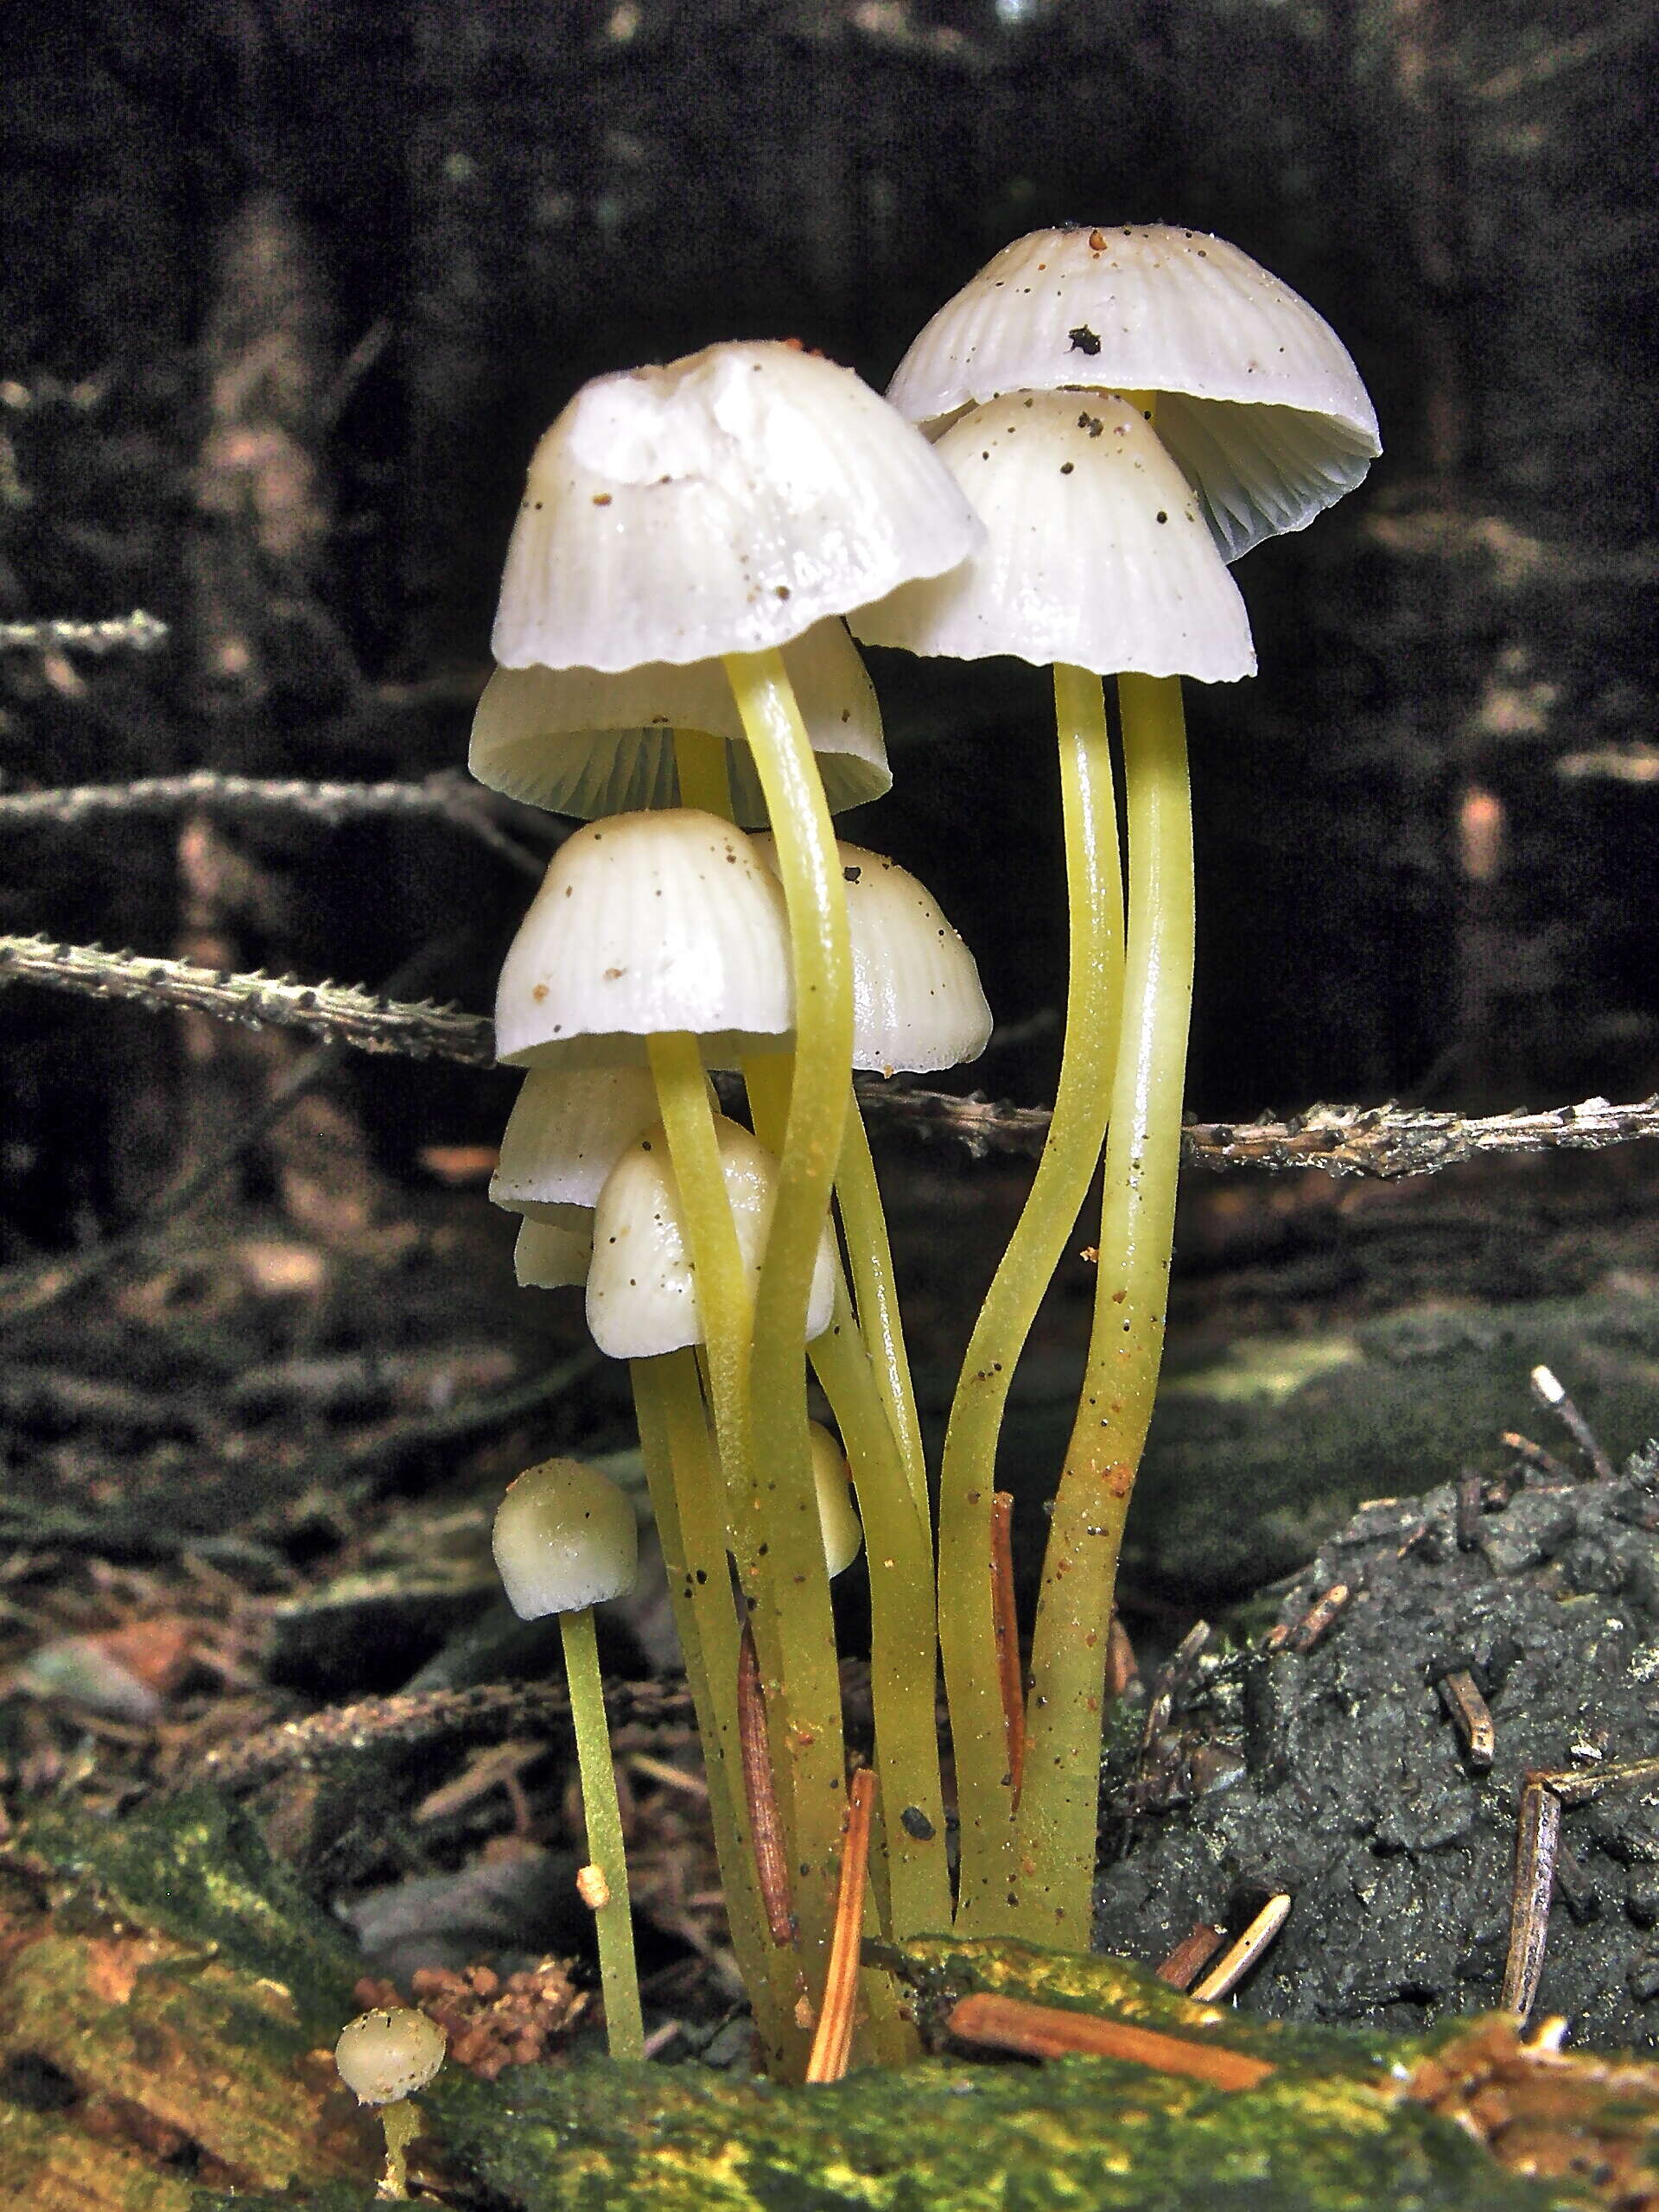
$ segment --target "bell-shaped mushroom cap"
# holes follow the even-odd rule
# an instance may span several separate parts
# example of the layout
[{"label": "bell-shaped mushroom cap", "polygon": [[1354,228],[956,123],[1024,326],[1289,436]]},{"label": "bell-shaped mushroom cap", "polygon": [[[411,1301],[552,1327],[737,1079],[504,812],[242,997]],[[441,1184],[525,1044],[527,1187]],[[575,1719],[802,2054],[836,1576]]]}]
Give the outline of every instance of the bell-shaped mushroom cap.
[{"label": "bell-shaped mushroom cap", "polygon": [[855,1560],[862,1541],[862,1529],[853,1501],[848,1463],[838,1441],[820,1422],[808,1421],[809,1442],[828,1573],[833,1580]]},{"label": "bell-shaped mushroom cap", "polygon": [[1039,664],[1063,662],[1096,671],[1229,680],[1254,672],[1255,662],[1244,602],[1200,515],[1195,493],[1139,410],[1115,395],[1066,391],[1008,395],[972,410],[944,430],[937,445],[988,525],[985,550],[947,576],[906,585],[856,617],[860,637],[919,653],[969,658],[1007,653]]},{"label": "bell-shaped mushroom cap", "polygon": [[620,1152],[659,1117],[654,1084],[648,1067],[572,1068],[556,1065],[529,1070],[502,1135],[499,1160],[488,1189],[493,1204],[536,1220],[586,1232],[591,1229],[591,1212],[607,1176]]},{"label": "bell-shaped mushroom cap", "polygon": [[[599,1350],[619,1360],[652,1357],[701,1343],[705,1336],[666,1135],[658,1126],[622,1154],[602,1190],[594,1216],[594,1252],[588,1279],[586,1319]],[[722,1116],[715,1117],[721,1164],[751,1292],[757,1284],[774,1200],[777,1163],[747,1128]],[[812,1278],[805,1334],[810,1342],[830,1325],[835,1294],[835,1247],[826,1222]]]},{"label": "bell-shaped mushroom cap", "polygon": [[539,1463],[511,1484],[496,1514],[492,1537],[495,1559],[509,1602],[524,1620],[582,1610],[620,1596],[632,1587],[637,1573],[639,1542],[636,1516],[627,1496],[609,1476],[580,1460],[561,1458]]},{"label": "bell-shaped mushroom cap", "polygon": [[1329,325],[1294,291],[1226,241],[1176,226],[1154,224],[1034,232],[1004,248],[933,317],[910,347],[888,390],[893,404],[912,420],[931,426],[1004,392],[1082,388],[1159,394],[1157,431],[1196,486],[1205,517],[1227,559],[1235,559],[1267,537],[1303,527],[1360,482],[1381,449],[1375,410],[1351,359]]},{"label": "bell-shaped mushroom cap", "polygon": [[779,645],[909,579],[952,566],[972,549],[978,530],[965,500],[914,431],[851,372],[783,342],[725,343],[669,364],[599,377],[581,389],[538,443],[510,546],[493,641],[499,664],[617,671],[645,662],[682,663]]},{"label": "bell-shaped mushroom cap", "polygon": [[372,2010],[348,2022],[337,2040],[334,2056],[338,2073],[362,2104],[379,2105],[400,2101],[426,2087],[442,2067],[447,2048],[445,2030],[421,2011],[397,2007]]},{"label": "bell-shaped mushroom cap", "polygon": [[[474,723],[469,765],[479,781],[519,801],[581,818],[681,803],[672,737],[676,729],[700,731],[723,739],[735,817],[747,827],[768,820],[764,798],[724,666],[714,659],[677,666],[657,662],[613,673],[535,666],[497,670],[483,692]],[[883,796],[892,784],[874,688],[842,620],[819,623],[783,648],[783,658],[815,753],[830,809],[836,812]]]},{"label": "bell-shaped mushroom cap", "polygon": [[522,1221],[515,1243],[514,1265],[516,1280],[520,1287],[556,1288],[586,1284],[592,1255],[592,1214],[580,1216],[581,1226],[568,1226],[551,1221],[526,1218]]},{"label": "bell-shaped mushroom cap", "polygon": [[782,1049],[792,1027],[792,988],[784,895],[741,830],[715,816],[682,808],[607,817],[573,834],[558,850],[507,954],[497,988],[497,1058],[512,1065],[601,1066],[643,1063],[649,1034],[680,1031],[698,1035],[710,1066],[735,1066],[745,1054]]},{"label": "bell-shaped mushroom cap", "polygon": [[[920,880],[891,859],[845,841],[836,842],[845,885],[853,973],[855,1068],[886,1075],[898,1071],[933,1072],[976,1058],[988,1041],[994,1024],[974,957]],[[753,842],[769,868],[776,868],[775,848],[770,836],[756,836]]]}]

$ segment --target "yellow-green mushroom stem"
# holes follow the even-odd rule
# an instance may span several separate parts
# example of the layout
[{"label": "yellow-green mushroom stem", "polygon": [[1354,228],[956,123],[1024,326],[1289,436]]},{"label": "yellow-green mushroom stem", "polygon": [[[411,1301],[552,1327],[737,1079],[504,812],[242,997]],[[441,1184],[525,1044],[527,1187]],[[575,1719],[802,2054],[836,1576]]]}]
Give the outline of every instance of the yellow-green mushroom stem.
[{"label": "yellow-green mushroom stem", "polygon": [[1117,1564],[1129,1500],[1151,1417],[1166,1318],[1193,960],[1194,896],[1190,794],[1179,678],[1123,675],[1117,680],[1125,768],[1128,896],[1122,1021],[1106,1150],[1094,1314],[1081,1400],[1058,1487],[1046,1556],[1033,1648],[1025,1774],[1016,1834],[1018,1905],[1010,1932],[1064,1948],[1088,1948],[1096,1838],[1105,1666]]},{"label": "yellow-green mushroom stem", "polygon": [[380,2107],[386,2155],[376,2194],[381,2198],[402,2201],[406,2197],[408,2154],[421,2126],[418,2109],[410,2101],[415,2092],[428,2086],[442,2064],[448,2041],[443,2029],[421,2011],[403,2007],[377,2008],[355,2018],[341,2032],[335,2047],[335,2064],[342,2080],[363,2104]]},{"label": "yellow-green mushroom stem", "polygon": [[613,2058],[639,2059],[644,2057],[644,2031],[631,1923],[624,1838],[609,1740],[592,1609],[585,1608],[559,1616],[581,1781],[588,1859],[582,1874],[599,1878],[582,1885],[583,1898],[593,1911],[599,1955],[609,2052]]},{"label": "yellow-green mushroom stem", "polygon": [[713,1831],[731,1939],[771,2074],[779,2079],[799,2075],[810,2041],[794,2018],[796,1994],[792,1961],[769,1938],[742,1786],[737,1700],[739,1629],[731,1583],[724,1487],[709,1431],[696,1353],[690,1348],[629,1362],[639,1434],[671,1604],[702,1742]]},{"label": "yellow-green mushroom stem", "polygon": [[991,1529],[998,1441],[1013,1375],[1043,1296],[1075,1225],[1102,1151],[1116,1055],[1122,968],[1122,894],[1114,783],[1101,679],[1089,671],[1061,664],[1053,670],[1069,912],[1069,971],[1064,1051],[1050,1130],[1026,1203],[975,1325],[951,1409],[941,1467],[938,1577],[940,1630],[962,1825],[957,1928],[965,1935],[988,1935],[1005,1924],[1011,1883],[1014,1801],[995,1631]]},{"label": "yellow-green mushroom stem", "polygon": [[731,820],[734,818],[731,785],[724,737],[701,730],[677,729],[673,740],[676,769],[681,804]]},{"label": "yellow-green mushroom stem", "polygon": [[[757,1637],[773,1742],[793,1778],[793,1843],[801,1950],[810,1987],[821,1983],[827,1962],[837,1884],[845,1763],[836,1656],[810,1459],[804,1344],[810,1285],[839,1161],[850,1084],[853,1027],[851,960],[844,891],[830,815],[811,749],[780,655],[775,649],[724,657],[766,804],[789,922],[796,1029],[794,1065],[779,1167],[777,1197],[755,1302],[750,1381],[753,1469],[750,1507],[755,1533],[764,1527],[775,1588],[788,1592],[784,1649],[788,1665],[776,1678],[757,1622]],[[740,1564],[763,1540],[753,1532],[739,1545]]]}]

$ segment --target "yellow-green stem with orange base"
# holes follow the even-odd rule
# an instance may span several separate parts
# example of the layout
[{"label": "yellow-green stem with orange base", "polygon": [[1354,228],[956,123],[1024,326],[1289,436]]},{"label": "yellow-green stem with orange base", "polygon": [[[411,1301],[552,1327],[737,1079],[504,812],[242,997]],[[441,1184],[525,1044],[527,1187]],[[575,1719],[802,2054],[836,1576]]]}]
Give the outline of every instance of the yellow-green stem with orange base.
[{"label": "yellow-green stem with orange base", "polygon": [[1193,958],[1194,906],[1190,793],[1179,679],[1125,675],[1117,679],[1125,772],[1128,890],[1123,1017],[1106,1150],[1095,1306],[1084,1383],[1051,1522],[1033,1647],[1024,1787],[1016,1825],[1016,1905],[1007,1932],[1064,1949],[1090,1947],[1105,1669],[1116,1568],[1130,1495],[1151,1417],[1166,1314]]},{"label": "yellow-green stem with orange base", "polygon": [[995,1637],[991,1527],[998,1440],[1015,1365],[1084,1201],[1100,1156],[1116,1051],[1122,958],[1122,901],[1115,791],[1103,692],[1099,678],[1078,668],[1056,666],[1054,678],[1069,912],[1069,979],[1064,1053],[1049,1135],[1022,1213],[991,1285],[969,1345],[949,1422],[940,1478],[938,1609],[962,1830],[957,1929],[970,1936],[995,1933],[1007,1923],[1013,1874],[1014,1802]]},{"label": "yellow-green stem with orange base", "polygon": [[845,1786],[844,1751],[834,1630],[808,1440],[804,1342],[811,1281],[842,1147],[852,1052],[851,963],[843,881],[823,786],[781,655],[773,651],[726,656],[725,664],[765,798],[789,920],[795,1016],[795,1058],[774,1206],[755,1304],[749,1382],[753,1460],[748,1501],[732,1497],[741,1570],[767,1545],[770,1571],[785,1616],[772,1653],[756,1628],[775,1763],[793,1785],[791,1844],[801,1954],[810,1987],[822,1986],[833,1921]]}]

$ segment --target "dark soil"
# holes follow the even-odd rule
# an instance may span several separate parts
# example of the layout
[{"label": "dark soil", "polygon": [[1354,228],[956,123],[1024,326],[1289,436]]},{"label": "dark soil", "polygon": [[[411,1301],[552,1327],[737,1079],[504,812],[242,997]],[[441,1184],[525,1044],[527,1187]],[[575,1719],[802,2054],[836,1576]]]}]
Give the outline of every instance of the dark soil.
[{"label": "dark soil", "polygon": [[[1251,1648],[1200,1658],[1185,1686],[1176,1684],[1167,1730],[1121,1726],[1112,1764],[1108,1866],[1099,1883],[1096,1939],[1103,1948],[1155,1963],[1199,1920],[1235,1923],[1274,1891],[1295,1899],[1283,1933],[1238,2001],[1270,2016],[1405,2028],[1498,2003],[1508,1945],[1519,1792],[1529,1770],[1610,1770],[1654,1752],[1659,1732],[1659,1455],[1650,1446],[1611,1480],[1529,1480],[1507,1501],[1493,1485],[1459,1548],[1454,1488],[1364,1505],[1285,1591],[1279,1620],[1293,1629],[1332,1585],[1348,1585],[1353,1599],[1310,1653]],[[1567,2015],[1575,2043],[1654,2048],[1659,2032],[1659,1782],[1619,1784],[1611,1775],[1605,1790],[1564,1815],[1562,1857],[1536,2013]],[[1497,1736],[1491,1772],[1472,1772],[1434,1684],[1459,1667],[1484,1683]]]}]

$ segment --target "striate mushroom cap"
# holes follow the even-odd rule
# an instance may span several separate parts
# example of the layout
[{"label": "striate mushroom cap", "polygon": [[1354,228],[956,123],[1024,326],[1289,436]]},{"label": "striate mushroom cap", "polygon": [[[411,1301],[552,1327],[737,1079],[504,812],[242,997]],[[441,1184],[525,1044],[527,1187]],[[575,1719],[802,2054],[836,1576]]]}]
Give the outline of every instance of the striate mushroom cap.
[{"label": "striate mushroom cap", "polygon": [[659,1109],[649,1067],[639,1065],[601,1068],[533,1066],[525,1075],[502,1137],[498,1162],[488,1188],[492,1204],[535,1220],[587,1232],[591,1227],[591,1212],[606,1178],[621,1151],[658,1118]]},{"label": "striate mushroom cap", "polygon": [[[623,1153],[603,1188],[595,1211],[594,1256],[588,1277],[587,1320],[600,1351],[620,1360],[653,1357],[703,1342],[704,1332],[666,1135],[659,1125]],[[776,1161],[753,1135],[741,1125],[718,1115],[715,1120],[722,1173],[752,1294],[758,1281],[775,1198]],[[835,1294],[835,1254],[828,1222],[821,1234],[810,1295],[805,1335],[809,1342],[830,1325]]]},{"label": "striate mushroom cap", "polygon": [[537,444],[509,549],[493,644],[500,665],[620,671],[647,661],[677,664],[785,645],[818,622],[846,613],[908,578],[952,566],[973,548],[978,528],[960,492],[912,428],[850,371],[784,342],[721,343],[672,363],[597,377],[578,391]]},{"label": "striate mushroom cap", "polygon": [[[934,1072],[976,1058],[988,1042],[994,1023],[973,955],[920,880],[890,858],[842,840],[836,847],[845,883],[853,974],[855,1068],[877,1073]],[[757,836],[753,842],[767,867],[776,869],[775,849],[770,836]]]},{"label": "striate mushroom cap", "polygon": [[1062,662],[1098,671],[1228,681],[1255,672],[1255,659],[1243,600],[1205,523],[1193,490],[1139,410],[1113,394],[1066,391],[1010,394],[969,410],[943,431],[937,447],[988,525],[984,550],[944,577],[907,584],[856,616],[859,635],[868,642],[963,659],[1009,654],[1040,665]]},{"label": "striate mushroom cap", "polygon": [[521,1619],[583,1610],[621,1595],[632,1586],[638,1571],[638,1524],[627,1495],[611,1478],[582,1461],[561,1457],[541,1463],[521,1474],[508,1488],[494,1518],[493,1541],[495,1559],[509,1602]]},{"label": "striate mushroom cap", "polygon": [[508,952],[499,982],[496,1013],[497,1058],[513,1065],[612,1066],[645,1062],[647,1036],[675,1031],[697,1034],[710,1066],[735,1066],[746,1054],[783,1049],[792,1027],[792,985],[784,895],[743,831],[712,814],[677,808],[607,817],[573,834],[559,849]]},{"label": "striate mushroom cap", "polygon": [[337,2071],[361,2104],[380,2105],[398,2102],[425,2088],[437,2074],[448,2049],[444,2029],[422,2012],[403,2007],[373,2009],[355,2018],[341,2031],[334,2051]]},{"label": "striate mushroom cap", "polygon": [[[723,739],[735,817],[747,827],[767,821],[765,800],[725,670],[716,659],[676,665],[656,661],[610,674],[588,668],[498,668],[485,690],[475,715],[469,760],[471,772],[484,785],[524,803],[582,818],[681,803],[672,734],[677,729],[702,732]],[[831,812],[880,798],[892,785],[874,690],[842,620],[820,622],[783,648],[783,657],[815,754]]]},{"label": "striate mushroom cap", "polygon": [[932,428],[971,405],[1011,391],[1083,389],[1158,393],[1157,431],[1193,484],[1208,525],[1230,561],[1269,536],[1301,528],[1358,484],[1381,450],[1375,410],[1351,358],[1328,324],[1293,290],[1230,243],[1179,226],[1116,226],[1035,232],[1007,245],[931,319],[901,361],[887,396],[908,418]]},{"label": "striate mushroom cap", "polygon": [[592,1214],[581,1215],[578,1226],[530,1217],[523,1219],[514,1244],[514,1275],[519,1287],[550,1289],[585,1285],[592,1257]]}]

